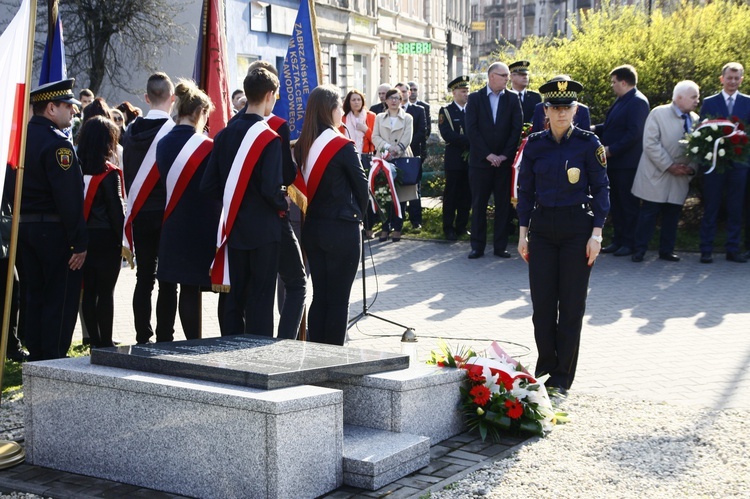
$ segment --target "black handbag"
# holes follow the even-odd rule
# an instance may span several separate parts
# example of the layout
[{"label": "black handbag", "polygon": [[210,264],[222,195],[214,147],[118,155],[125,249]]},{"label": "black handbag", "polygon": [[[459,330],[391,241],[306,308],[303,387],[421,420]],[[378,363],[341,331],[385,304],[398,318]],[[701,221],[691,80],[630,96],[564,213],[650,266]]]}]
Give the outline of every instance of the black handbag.
[{"label": "black handbag", "polygon": [[418,184],[421,178],[422,169],[421,168],[421,158],[417,157],[401,157],[403,158],[398,158],[391,161],[396,167],[399,170],[398,177],[402,185],[411,185]]}]

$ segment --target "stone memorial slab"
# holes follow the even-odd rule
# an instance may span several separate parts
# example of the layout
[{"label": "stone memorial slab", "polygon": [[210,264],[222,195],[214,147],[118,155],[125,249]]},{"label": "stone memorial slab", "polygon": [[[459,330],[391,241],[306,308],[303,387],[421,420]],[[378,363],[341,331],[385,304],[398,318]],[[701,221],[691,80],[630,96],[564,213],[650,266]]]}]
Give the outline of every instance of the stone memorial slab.
[{"label": "stone memorial slab", "polygon": [[409,368],[409,357],[404,355],[309,342],[275,339],[249,335],[236,335],[226,337],[93,349],[91,353],[91,363],[100,365],[270,390],[294,386],[322,383],[352,377]]}]

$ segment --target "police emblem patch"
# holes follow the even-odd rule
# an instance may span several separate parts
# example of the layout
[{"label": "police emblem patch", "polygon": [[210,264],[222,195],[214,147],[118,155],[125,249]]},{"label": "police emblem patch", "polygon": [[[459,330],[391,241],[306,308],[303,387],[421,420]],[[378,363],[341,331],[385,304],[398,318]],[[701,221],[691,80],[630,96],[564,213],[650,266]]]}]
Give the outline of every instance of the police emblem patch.
[{"label": "police emblem patch", "polygon": [[60,167],[64,170],[69,169],[72,164],[73,160],[73,151],[68,148],[59,148],[56,152],[56,159]]},{"label": "police emblem patch", "polygon": [[602,166],[606,168],[607,164],[606,154],[605,149],[603,145],[600,145],[596,151],[596,156],[598,161]]}]

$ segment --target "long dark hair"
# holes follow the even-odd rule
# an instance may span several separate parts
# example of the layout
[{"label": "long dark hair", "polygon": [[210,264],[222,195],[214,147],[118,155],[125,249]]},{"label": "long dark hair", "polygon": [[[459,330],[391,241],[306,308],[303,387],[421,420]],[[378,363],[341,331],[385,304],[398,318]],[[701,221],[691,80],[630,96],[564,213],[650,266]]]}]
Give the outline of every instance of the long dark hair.
[{"label": "long dark hair", "polygon": [[104,99],[100,97],[96,97],[93,102],[84,108],[82,116],[83,116],[83,123],[95,116],[103,116],[109,119],[112,119],[110,108]]},{"label": "long dark hair", "polygon": [[128,101],[124,101],[117,107],[124,115],[125,121],[124,125],[128,125],[139,116],[139,114],[135,107]]},{"label": "long dark hair", "polygon": [[340,96],[339,89],[333,85],[328,84],[316,87],[310,94],[308,99],[304,122],[300,136],[294,148],[295,157],[300,168],[304,171],[307,156],[312,145],[319,135],[323,132],[325,128],[334,128],[333,123],[332,113],[340,104]]},{"label": "long dark hair", "polygon": [[79,138],[77,154],[81,164],[82,172],[85,175],[95,175],[106,171],[106,162],[116,155],[116,148],[119,138],[120,131],[113,121],[102,116],[94,116],[85,122],[82,126]]}]

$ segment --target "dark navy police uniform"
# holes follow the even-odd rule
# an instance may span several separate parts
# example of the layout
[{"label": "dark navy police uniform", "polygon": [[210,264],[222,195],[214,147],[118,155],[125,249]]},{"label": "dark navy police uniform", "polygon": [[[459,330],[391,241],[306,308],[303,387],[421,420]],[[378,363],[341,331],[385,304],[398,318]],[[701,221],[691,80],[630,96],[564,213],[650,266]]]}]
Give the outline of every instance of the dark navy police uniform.
[{"label": "dark navy police uniform", "polygon": [[595,134],[571,126],[560,142],[556,142],[550,130],[531,134],[524,150],[519,176],[518,211],[520,227],[528,227],[529,272],[536,344],[539,354],[535,372],[537,376],[545,374],[552,375],[546,385],[567,390],[573,382],[578,354],[582,321],[585,309],[590,269],[586,253],[586,246],[594,227],[602,227],[609,209],[608,183],[604,150]]},{"label": "dark navy police uniform", "polygon": [[443,197],[443,230],[449,240],[455,240],[460,235],[466,233],[471,205],[471,194],[468,175],[468,161],[469,141],[465,131],[465,110],[458,107],[457,103],[453,102],[451,104],[440,109],[438,123],[440,134],[446,143],[444,156],[445,186]]},{"label": "dark navy police uniform", "polygon": [[[24,305],[26,340],[30,360],[41,360],[65,357],[70,346],[77,315],[83,272],[70,270],[69,261],[73,254],[86,252],[88,242],[87,231],[83,213],[83,177],[71,140],[52,121],[43,116],[36,115],[28,122],[24,179],[20,215],[19,244],[19,267],[22,290],[25,295]],[[80,104],[71,92],[75,80],[70,79],[45,85],[31,93],[31,102],[44,102],[57,101]]]}]

